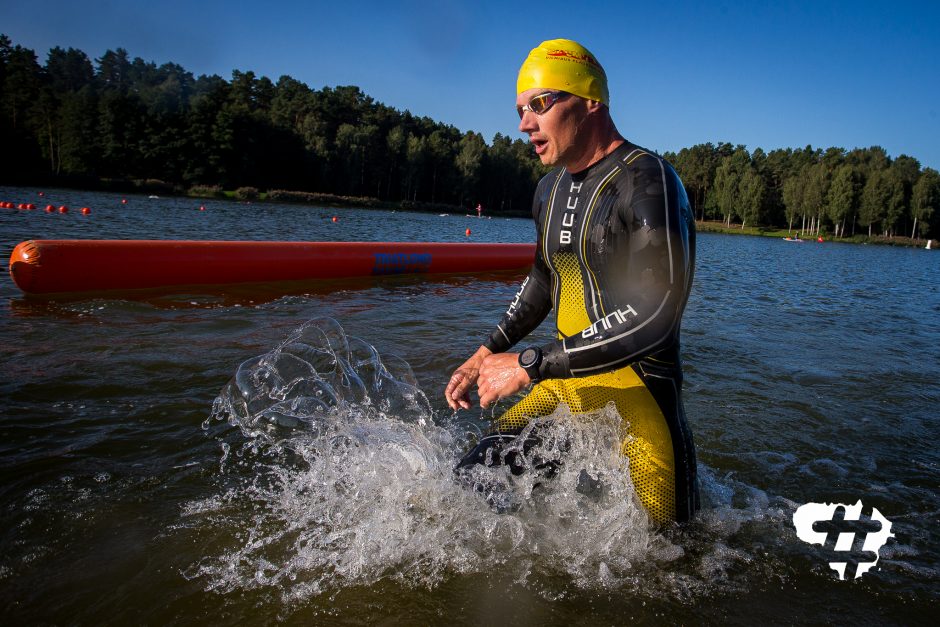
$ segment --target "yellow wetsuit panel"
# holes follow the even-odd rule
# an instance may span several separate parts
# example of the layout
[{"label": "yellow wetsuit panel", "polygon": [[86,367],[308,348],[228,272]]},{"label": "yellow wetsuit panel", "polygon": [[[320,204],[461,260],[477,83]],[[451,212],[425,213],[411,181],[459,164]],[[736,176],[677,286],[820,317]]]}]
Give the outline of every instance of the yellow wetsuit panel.
[{"label": "yellow wetsuit panel", "polygon": [[524,427],[532,419],[552,414],[560,404],[566,404],[572,413],[587,413],[602,409],[612,401],[624,422],[621,451],[628,459],[631,476],[637,495],[653,520],[662,523],[675,520],[675,471],[672,442],[666,421],[658,405],[638,375],[629,366],[613,372],[573,379],[554,379],[540,382],[520,401],[499,417],[497,424],[497,431],[507,431]]},{"label": "yellow wetsuit panel", "polygon": [[567,252],[557,252],[552,257],[552,263],[558,275],[560,283],[558,311],[556,323],[560,338],[564,336],[573,335],[580,332],[592,323],[586,309],[584,295],[584,288],[580,264],[574,254]]}]

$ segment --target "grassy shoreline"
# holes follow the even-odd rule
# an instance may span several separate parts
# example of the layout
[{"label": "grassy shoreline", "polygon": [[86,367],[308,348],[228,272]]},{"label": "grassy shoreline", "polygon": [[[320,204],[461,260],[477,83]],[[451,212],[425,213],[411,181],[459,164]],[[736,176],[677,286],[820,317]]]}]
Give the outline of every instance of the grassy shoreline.
[{"label": "grassy shoreline", "polygon": [[[696,220],[696,228],[698,232],[702,232],[735,235],[747,235],[782,239],[788,237],[794,237],[800,232],[796,229],[790,231],[786,229],[772,226],[748,226],[742,227],[733,223],[730,228],[721,221],[700,221]],[[857,233],[853,236],[834,238],[831,233],[823,231],[820,235],[824,242],[889,245],[916,248],[925,248],[928,240],[921,238],[912,239],[904,236],[885,237],[881,236],[869,236]],[[818,237],[803,233],[800,238],[809,241],[815,241]]]}]

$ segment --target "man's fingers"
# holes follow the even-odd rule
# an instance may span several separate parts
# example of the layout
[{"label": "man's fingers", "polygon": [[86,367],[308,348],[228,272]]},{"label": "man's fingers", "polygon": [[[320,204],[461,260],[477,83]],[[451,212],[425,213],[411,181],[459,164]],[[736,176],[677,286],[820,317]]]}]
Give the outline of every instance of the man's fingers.
[{"label": "man's fingers", "polygon": [[462,370],[458,370],[452,376],[445,390],[445,398],[451,408],[456,410],[457,408],[470,409],[469,394],[469,389],[475,380],[474,373]]},{"label": "man's fingers", "polygon": [[464,372],[456,372],[452,378],[448,388],[451,398],[457,400],[465,395],[471,383],[470,379]]}]

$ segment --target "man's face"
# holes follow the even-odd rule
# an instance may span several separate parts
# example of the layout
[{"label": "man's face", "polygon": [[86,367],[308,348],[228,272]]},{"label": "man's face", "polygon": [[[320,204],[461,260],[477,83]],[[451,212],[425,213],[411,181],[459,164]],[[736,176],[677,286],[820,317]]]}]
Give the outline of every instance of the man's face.
[{"label": "man's face", "polygon": [[[564,95],[546,111],[540,115],[530,111],[525,111],[520,121],[519,130],[528,135],[542,163],[551,166],[568,164],[583,148],[577,145],[577,134],[587,114],[586,101],[573,95]],[[516,106],[526,106],[533,97],[552,90],[541,88],[534,88],[517,95]]]}]

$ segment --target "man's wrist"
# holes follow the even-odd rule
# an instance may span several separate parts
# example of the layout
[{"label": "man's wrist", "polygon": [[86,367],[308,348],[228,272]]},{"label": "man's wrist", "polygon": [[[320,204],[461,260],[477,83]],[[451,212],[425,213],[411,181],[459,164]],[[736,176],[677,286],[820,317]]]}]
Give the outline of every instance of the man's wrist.
[{"label": "man's wrist", "polygon": [[537,346],[529,346],[520,352],[518,360],[519,365],[527,374],[532,382],[536,383],[541,380],[540,369],[542,363],[543,357],[541,348]]}]

